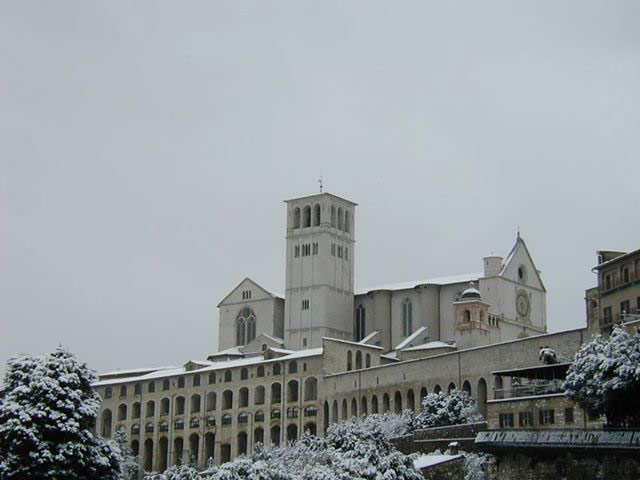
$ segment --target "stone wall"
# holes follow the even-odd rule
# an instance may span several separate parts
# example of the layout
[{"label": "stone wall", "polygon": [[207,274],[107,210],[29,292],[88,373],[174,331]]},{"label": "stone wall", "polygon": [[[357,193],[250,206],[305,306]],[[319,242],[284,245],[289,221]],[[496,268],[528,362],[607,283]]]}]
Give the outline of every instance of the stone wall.
[{"label": "stone wall", "polygon": [[557,453],[552,455],[524,454],[515,453],[500,456],[488,469],[488,480],[560,480],[569,479],[592,480],[637,480],[640,476],[640,462],[637,455],[617,455],[604,452],[589,451],[581,454],[563,453]]},{"label": "stone wall", "polygon": [[424,478],[428,480],[464,480],[465,473],[464,466],[465,465],[464,456],[451,461],[435,465],[422,469],[421,472]]},{"label": "stone wall", "polygon": [[462,451],[476,451],[475,439],[478,432],[485,430],[487,426],[486,422],[477,422],[479,423],[441,427],[419,430],[413,434],[400,437],[393,439],[392,441],[400,451],[406,454],[417,453],[415,452],[430,453],[436,450],[444,451],[451,442],[458,442]]}]

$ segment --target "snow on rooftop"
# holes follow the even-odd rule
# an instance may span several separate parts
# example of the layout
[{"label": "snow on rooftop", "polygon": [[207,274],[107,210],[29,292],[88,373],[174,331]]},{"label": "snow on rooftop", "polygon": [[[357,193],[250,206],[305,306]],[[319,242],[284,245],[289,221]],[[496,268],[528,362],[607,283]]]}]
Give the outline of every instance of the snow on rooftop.
[{"label": "snow on rooftop", "polygon": [[184,374],[190,374],[207,372],[243,366],[253,365],[263,363],[271,363],[279,361],[293,360],[313,356],[322,355],[323,351],[322,347],[297,351],[286,351],[289,353],[282,357],[266,360],[260,356],[216,362],[212,362],[211,365],[201,368],[187,371],[182,367],[169,370],[163,370],[152,372],[146,375],[108,379],[96,382],[92,386],[103,386],[123,383],[137,381],[144,381]]},{"label": "snow on rooftop", "polygon": [[448,462],[456,460],[463,457],[462,453],[457,455],[423,455],[419,457],[414,460],[414,466],[419,470],[439,464]]},{"label": "snow on rooftop", "polygon": [[453,344],[449,344],[441,341],[431,341],[423,344],[411,347],[405,348],[404,351],[410,351],[425,350],[443,348],[451,348],[455,349],[457,345]]},{"label": "snow on rooftop", "polygon": [[372,332],[357,343],[364,344],[369,344],[367,343],[379,334],[379,330],[375,330]]},{"label": "snow on rooftop", "polygon": [[214,353],[209,355],[209,357],[213,357],[229,355],[235,355],[240,356],[244,355],[237,346],[233,347],[220,351]]},{"label": "snow on rooftop", "polygon": [[172,366],[163,366],[165,367],[142,368],[119,370],[98,374],[101,377],[106,376],[110,376],[119,375],[119,376],[139,373],[152,372],[161,370],[165,370],[174,369],[178,367]]},{"label": "snow on rooftop", "polygon": [[266,334],[264,333],[259,334],[274,341],[281,344],[284,344],[284,339]]},{"label": "snow on rooftop", "polygon": [[404,340],[399,344],[396,346],[395,350],[401,350],[418,337],[424,332],[426,332],[426,327],[422,326],[422,327],[418,328],[414,333],[410,335]]},{"label": "snow on rooftop", "polygon": [[404,282],[357,289],[354,295],[360,295],[365,294],[371,291],[380,290],[401,290],[412,289],[419,285],[427,284],[444,285],[462,283],[467,283],[471,281],[476,281],[484,275],[481,273],[470,273],[453,276],[442,277]]}]

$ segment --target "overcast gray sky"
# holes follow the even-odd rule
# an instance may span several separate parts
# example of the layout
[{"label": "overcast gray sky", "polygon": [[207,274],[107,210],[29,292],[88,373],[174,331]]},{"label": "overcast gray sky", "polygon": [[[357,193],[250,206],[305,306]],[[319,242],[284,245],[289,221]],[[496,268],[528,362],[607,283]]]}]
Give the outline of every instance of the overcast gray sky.
[{"label": "overcast gray sky", "polygon": [[284,199],[316,192],[321,170],[327,190],[359,203],[357,214],[356,283],[360,286],[479,271],[485,254],[508,254],[519,226],[548,288],[548,318],[551,331],[584,324],[584,289],[595,284],[595,250],[640,248],[638,189],[640,174],[640,2],[634,1],[302,1],[59,1],[0,0],[0,361],[19,352],[47,352],[62,343],[98,370],[184,363],[216,350],[217,302],[246,275],[274,291],[284,290]]}]

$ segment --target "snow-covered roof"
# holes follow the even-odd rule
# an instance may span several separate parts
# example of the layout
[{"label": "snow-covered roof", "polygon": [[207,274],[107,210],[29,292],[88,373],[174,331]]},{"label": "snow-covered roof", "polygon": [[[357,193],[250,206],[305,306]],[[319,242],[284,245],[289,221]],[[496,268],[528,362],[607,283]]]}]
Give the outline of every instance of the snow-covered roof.
[{"label": "snow-covered roof", "polygon": [[244,355],[242,351],[236,346],[237,347],[233,347],[220,351],[214,353],[209,355],[208,357],[231,356],[242,356]]},{"label": "snow-covered roof", "polygon": [[374,338],[379,334],[379,331],[375,330],[361,340],[357,343],[363,344],[366,344]]},{"label": "snow-covered roof", "polygon": [[628,258],[637,254],[640,253],[640,249],[625,253],[621,252],[622,254],[618,256],[599,264],[595,266],[592,270],[597,270],[615,263],[619,261],[624,261]]},{"label": "snow-covered roof", "polygon": [[461,283],[467,283],[471,281],[476,281],[484,275],[481,273],[469,273],[453,276],[441,277],[397,283],[376,286],[372,287],[360,288],[356,290],[355,295],[361,295],[372,291],[381,290],[402,290],[413,289],[419,285],[431,284],[436,285],[445,285]]},{"label": "snow-covered roof", "polygon": [[432,341],[430,342],[424,343],[416,346],[410,347],[405,348],[404,351],[413,351],[424,350],[444,348],[450,348],[455,349],[457,344],[450,344],[440,341]]},{"label": "snow-covered roof", "polygon": [[278,353],[289,355],[295,352],[294,350],[291,350],[274,347],[269,347],[268,350]]},{"label": "snow-covered roof", "polygon": [[183,368],[175,368],[171,370],[163,370],[139,376],[123,377],[102,380],[92,384],[95,386],[101,386],[138,381],[144,381],[184,374],[202,373],[207,372],[227,369],[237,367],[254,365],[262,363],[270,363],[297,359],[320,355],[324,352],[321,346],[319,348],[289,352],[290,353],[282,357],[267,360],[259,356],[226,361],[214,362],[208,366],[198,369],[187,371]]},{"label": "snow-covered roof", "polygon": [[426,327],[422,326],[422,327],[418,328],[415,332],[410,335],[399,344],[396,346],[395,350],[401,350],[405,347],[412,341],[414,340],[427,330]]},{"label": "snow-covered roof", "polygon": [[370,348],[381,350],[385,350],[382,347],[374,345],[366,344],[359,342],[350,341],[342,339],[340,339],[329,337],[323,337],[322,339],[336,342],[349,344],[355,346]]},{"label": "snow-covered roof", "polygon": [[272,340],[277,343],[284,344],[284,339],[266,334],[264,333],[260,333],[260,335],[268,338]]},{"label": "snow-covered roof", "polygon": [[421,470],[428,467],[452,461],[457,460],[463,457],[462,453],[457,455],[423,455],[419,457],[414,460],[414,465],[417,469]]},{"label": "snow-covered roof", "polygon": [[178,367],[172,366],[163,366],[165,367],[145,368],[141,368],[120,370],[103,373],[99,374],[100,377],[117,376],[129,375],[134,374],[141,374],[153,372],[161,370],[165,370],[174,369]]},{"label": "snow-covered roof", "polygon": [[397,352],[395,351],[393,351],[386,354],[381,354],[380,357],[383,358],[395,361],[399,361],[398,357],[397,356]]}]

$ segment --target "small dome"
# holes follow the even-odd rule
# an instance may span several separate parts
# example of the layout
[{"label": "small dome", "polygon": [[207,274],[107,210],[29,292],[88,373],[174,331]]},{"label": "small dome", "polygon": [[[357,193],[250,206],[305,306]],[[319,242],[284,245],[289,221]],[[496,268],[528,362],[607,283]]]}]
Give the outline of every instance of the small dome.
[{"label": "small dome", "polygon": [[461,300],[480,300],[481,298],[480,292],[475,287],[475,286],[474,282],[470,282],[469,287],[463,292],[461,296]]}]

